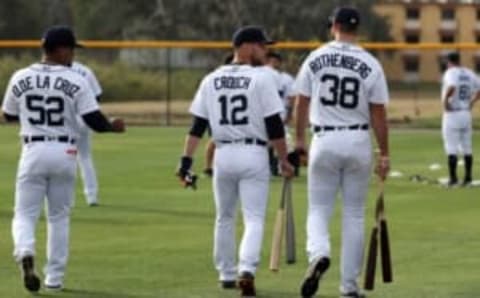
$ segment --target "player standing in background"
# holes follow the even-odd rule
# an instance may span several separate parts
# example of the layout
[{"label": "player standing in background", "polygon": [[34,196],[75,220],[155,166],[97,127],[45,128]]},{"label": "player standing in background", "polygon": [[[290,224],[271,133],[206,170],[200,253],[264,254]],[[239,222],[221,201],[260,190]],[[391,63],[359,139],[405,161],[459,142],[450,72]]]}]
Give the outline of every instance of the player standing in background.
[{"label": "player standing in background", "polygon": [[[287,160],[287,146],[284,138],[285,134],[281,115],[283,107],[273,80],[264,67],[253,67],[263,63],[266,53],[266,45],[273,43],[259,27],[247,26],[236,31],[233,37],[234,59],[233,64],[222,66],[204,78],[197,92],[190,109],[194,117],[194,123],[187,138],[177,175],[183,180],[188,179],[193,161],[192,157],[202,136],[209,125],[216,148],[214,162],[214,172],[213,183],[216,213],[214,244],[214,262],[219,274],[219,279],[223,288],[235,288],[237,275],[242,297],[256,297],[254,278],[260,258],[269,188],[269,179],[267,143],[271,143],[277,151],[283,175],[290,177],[294,172]],[[238,269],[236,259],[235,228],[236,208],[238,199],[241,203],[245,229],[239,250]]]},{"label": "player standing in background", "polygon": [[[204,171],[203,171],[206,176],[212,177],[213,175],[213,162],[215,150],[215,144],[212,139],[209,139],[206,146],[205,151],[205,166]],[[228,53],[225,57],[223,63],[225,65],[231,64],[233,60],[234,54],[232,53]]]},{"label": "player standing in background", "polygon": [[472,181],[472,168],[473,164],[472,145],[472,118],[470,110],[472,109],[474,104],[480,97],[480,80],[470,69],[460,66],[460,55],[455,52],[447,54],[447,70],[443,76],[441,97],[443,105],[442,130],[445,151],[448,157],[449,179],[448,186],[454,186],[458,184],[457,171],[457,155],[464,153],[464,158],[465,174],[462,186],[468,186]]},{"label": "player standing in background", "polygon": [[[80,171],[84,186],[84,193],[86,201],[89,206],[98,206],[98,184],[97,177],[92,155],[91,144],[91,131],[80,116],[78,117],[79,125],[79,136],[77,141],[78,157],[77,159],[80,167]],[[75,61],[71,66],[74,71],[82,75],[87,81],[93,92],[98,103],[102,93],[102,89],[93,71],[87,66]]]},{"label": "player standing in background", "polygon": [[100,111],[94,95],[86,80],[70,68],[74,55],[74,47],[80,47],[70,27],[56,26],[51,28],[45,33],[42,43],[44,54],[42,62],[33,64],[16,72],[10,80],[5,94],[2,108],[6,121],[20,121],[20,136],[23,146],[17,173],[14,215],[12,223],[12,232],[14,244],[14,256],[22,269],[24,285],[30,292],[37,292],[40,288],[40,280],[36,274],[34,265],[35,247],[35,229],[45,198],[47,203],[46,209],[47,227],[47,263],[44,270],[45,276],[44,284],[48,290],[62,290],[68,256],[70,211],[73,202],[76,170],[76,143],[79,133],[77,115],[81,115],[86,124],[97,132],[123,132],[125,128],[122,120],[118,119],[110,123]]},{"label": "player standing in background", "polygon": [[[291,152],[291,158],[296,158],[292,156],[294,147],[291,135],[289,131],[289,125],[292,119],[293,109],[295,98],[295,93],[293,88],[294,80],[292,76],[288,72],[283,71],[282,66],[283,59],[280,53],[270,50],[267,54],[267,64],[278,73],[278,78],[280,85],[279,94],[284,104],[284,111],[282,114],[282,118],[284,122],[286,134],[287,143],[289,147],[289,151]],[[295,168],[295,175],[298,176],[299,174],[299,167],[297,162],[294,162]],[[276,160],[272,160],[272,155],[271,157],[271,162],[275,164]],[[277,166],[271,166],[277,168]]]},{"label": "player standing in background", "polygon": [[363,297],[356,280],[360,276],[364,252],[364,224],[365,200],[369,182],[372,158],[371,140],[369,130],[371,124],[379,147],[379,157],[376,170],[381,179],[386,179],[389,167],[388,129],[385,106],[389,98],[385,76],[382,67],[375,58],[356,44],[358,26],[361,20],[358,12],[355,8],[343,7],[335,10],[330,19],[334,40],[312,52],[303,63],[296,81],[297,100],[296,121],[297,149],[305,151],[305,129],[309,121],[313,131],[313,135],[309,151],[308,176],[307,252],[310,265],[301,288],[301,297],[313,297],[318,288],[319,280],[329,267],[331,254],[329,230],[329,223],[333,211],[337,191],[340,190],[343,198],[341,266],[341,281],[340,290],[342,297]]}]

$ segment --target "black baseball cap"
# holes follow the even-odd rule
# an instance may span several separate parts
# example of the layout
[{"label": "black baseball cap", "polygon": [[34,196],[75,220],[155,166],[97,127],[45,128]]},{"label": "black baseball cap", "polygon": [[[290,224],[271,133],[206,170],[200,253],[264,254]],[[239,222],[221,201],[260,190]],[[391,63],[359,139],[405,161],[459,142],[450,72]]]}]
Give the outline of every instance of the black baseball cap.
[{"label": "black baseball cap", "polygon": [[53,26],[48,29],[44,34],[42,40],[42,47],[47,50],[53,50],[60,47],[83,48],[83,45],[79,44],[72,29],[66,26]]},{"label": "black baseball cap", "polygon": [[360,23],[360,15],[357,9],[356,9],[352,7],[337,7],[329,18],[328,22],[328,26],[330,27],[335,23],[346,25],[353,29],[357,28]]},{"label": "black baseball cap", "polygon": [[268,37],[263,28],[256,26],[246,26],[237,30],[233,35],[232,42],[234,47],[237,47],[244,43],[256,43],[271,44],[276,43]]}]

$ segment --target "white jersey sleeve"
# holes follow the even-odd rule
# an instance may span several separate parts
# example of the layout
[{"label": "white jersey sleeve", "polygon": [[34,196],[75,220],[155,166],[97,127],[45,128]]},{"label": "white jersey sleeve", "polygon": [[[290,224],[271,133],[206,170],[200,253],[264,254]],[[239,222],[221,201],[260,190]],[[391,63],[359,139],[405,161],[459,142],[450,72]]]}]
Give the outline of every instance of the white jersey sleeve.
[{"label": "white jersey sleeve", "polygon": [[208,90],[206,84],[207,84],[208,76],[207,75],[202,81],[195,95],[191,105],[189,111],[192,115],[205,119],[209,119],[208,106],[207,98],[206,94]]},{"label": "white jersey sleeve", "polygon": [[94,111],[99,110],[99,106],[97,102],[94,94],[92,89],[85,86],[85,87],[80,89],[75,100],[75,106],[77,114],[81,115],[82,116],[86,114],[90,113]]},{"label": "white jersey sleeve", "polygon": [[8,84],[4,97],[2,107],[3,112],[4,112],[10,115],[17,116],[19,115],[19,108],[18,101],[14,98],[16,98],[13,92],[13,85],[16,80],[15,79],[15,75],[13,75]]},{"label": "white jersey sleeve", "polygon": [[76,72],[83,76],[87,81],[95,96],[98,97],[102,94],[103,91],[99,82],[93,71],[87,66],[78,62],[74,62],[72,65],[72,69]]},{"label": "white jersey sleeve", "polygon": [[278,113],[282,113],[284,109],[282,101],[277,90],[277,85],[273,77],[266,75],[262,76],[259,76],[259,80],[256,82],[263,87],[257,89],[260,90],[259,98],[261,101],[262,110],[262,114],[264,117],[268,117]]},{"label": "white jersey sleeve", "polygon": [[368,90],[369,101],[370,103],[379,104],[384,104],[388,103],[389,98],[389,94],[388,87],[384,72],[380,64],[378,64],[378,68],[376,71],[377,75],[375,79],[374,77],[373,83],[369,91]]},{"label": "white jersey sleeve", "polygon": [[312,95],[312,79],[310,69],[308,65],[308,63],[309,59],[307,58],[302,65],[296,79],[294,84],[294,88],[297,94],[309,97],[313,96]]}]

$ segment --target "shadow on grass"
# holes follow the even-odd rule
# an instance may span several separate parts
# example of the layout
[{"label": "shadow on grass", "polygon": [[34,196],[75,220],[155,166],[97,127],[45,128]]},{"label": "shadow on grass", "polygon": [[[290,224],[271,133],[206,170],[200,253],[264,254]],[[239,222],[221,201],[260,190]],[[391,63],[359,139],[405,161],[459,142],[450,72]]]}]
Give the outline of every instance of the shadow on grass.
[{"label": "shadow on grass", "polygon": [[64,290],[58,293],[52,294],[52,296],[61,297],[69,297],[74,298],[72,297],[85,298],[131,298],[138,297],[140,296],[136,296],[119,293],[114,292],[98,291],[92,290],[70,289],[64,289]]},{"label": "shadow on grass", "polygon": [[94,209],[101,209],[103,213],[103,211],[107,210],[123,212],[125,211],[137,213],[155,214],[162,215],[172,216],[186,218],[184,217],[197,218],[205,218],[212,219],[214,215],[213,212],[195,212],[187,210],[160,209],[142,206],[136,205],[108,205],[102,204]]}]

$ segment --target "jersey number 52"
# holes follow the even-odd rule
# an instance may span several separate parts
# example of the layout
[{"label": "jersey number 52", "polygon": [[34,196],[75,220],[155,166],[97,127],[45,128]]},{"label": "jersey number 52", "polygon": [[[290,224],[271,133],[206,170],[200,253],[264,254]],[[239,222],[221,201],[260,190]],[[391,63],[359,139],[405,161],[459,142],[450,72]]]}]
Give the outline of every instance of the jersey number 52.
[{"label": "jersey number 52", "polygon": [[45,97],[38,95],[26,95],[26,108],[30,111],[32,115],[28,119],[29,123],[33,125],[38,125],[59,126],[64,126],[64,119],[62,115],[64,111],[64,102],[63,98],[59,97]]},{"label": "jersey number 52", "polygon": [[325,74],[320,78],[321,82],[329,86],[328,91],[328,97],[322,96],[320,97],[320,101],[326,106],[336,106],[337,104],[346,109],[354,109],[357,107],[359,100],[359,85],[360,83],[358,79],[353,77],[347,77],[339,78],[338,76],[330,74]]}]

